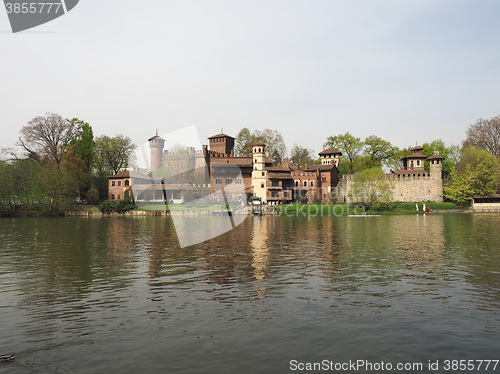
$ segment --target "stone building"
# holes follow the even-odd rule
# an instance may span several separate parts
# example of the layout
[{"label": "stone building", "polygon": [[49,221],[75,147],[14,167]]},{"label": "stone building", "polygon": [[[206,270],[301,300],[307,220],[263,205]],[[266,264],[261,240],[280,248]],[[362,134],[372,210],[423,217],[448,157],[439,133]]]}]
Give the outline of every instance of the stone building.
[{"label": "stone building", "polygon": [[[423,201],[436,202],[443,202],[443,177],[442,164],[444,157],[437,155],[429,157],[422,154],[423,147],[416,146],[412,149],[412,153],[402,159],[404,168],[400,170],[390,170],[390,173],[386,175],[392,189],[390,200],[397,202],[419,202]],[[337,198],[339,202],[355,202],[358,200],[353,193],[353,187],[354,175],[344,175],[336,190]],[[429,173],[424,169],[425,161],[429,161]]]},{"label": "stone building", "polygon": [[[234,152],[235,138],[223,133],[208,137],[209,145],[203,145],[203,149],[198,151],[191,149],[182,152],[186,157],[181,157],[177,154],[167,150],[163,150],[164,140],[157,134],[149,139],[151,151],[151,172],[156,173],[167,173],[179,174],[178,170],[193,172],[195,182],[213,186],[211,190],[223,188],[233,198],[240,197],[258,196],[263,201],[277,204],[298,201],[306,202],[319,201],[327,203],[331,202],[331,192],[338,182],[338,164],[341,152],[334,149],[325,150],[319,154],[322,161],[322,165],[313,165],[299,166],[285,159],[282,165],[273,166],[271,161],[266,155],[264,143],[255,143],[252,148],[252,156],[236,156]],[[242,188],[245,196],[236,196],[242,194]]]}]

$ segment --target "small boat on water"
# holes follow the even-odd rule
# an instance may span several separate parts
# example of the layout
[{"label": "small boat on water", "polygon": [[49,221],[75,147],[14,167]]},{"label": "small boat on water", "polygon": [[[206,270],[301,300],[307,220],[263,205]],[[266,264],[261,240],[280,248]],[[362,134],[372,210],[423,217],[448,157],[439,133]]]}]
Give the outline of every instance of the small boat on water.
[{"label": "small boat on water", "polygon": [[13,361],[15,357],[14,355],[0,355],[0,362],[11,361]]}]

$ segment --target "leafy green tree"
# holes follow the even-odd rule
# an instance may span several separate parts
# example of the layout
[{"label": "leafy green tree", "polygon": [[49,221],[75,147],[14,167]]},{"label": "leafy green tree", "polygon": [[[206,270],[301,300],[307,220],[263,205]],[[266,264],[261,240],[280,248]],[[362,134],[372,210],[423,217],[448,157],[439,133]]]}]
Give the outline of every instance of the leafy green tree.
[{"label": "leafy green tree", "polygon": [[359,138],[352,136],[348,131],[347,133],[335,136],[330,136],[327,140],[327,146],[330,147],[339,149],[347,160],[349,172],[353,173],[355,169],[355,162],[356,158],[363,150],[365,143]]},{"label": "leafy green tree", "polygon": [[449,178],[449,183],[444,189],[444,194],[449,199],[461,203],[469,201],[476,195],[487,195],[494,194],[499,191],[500,183],[500,161],[484,149],[470,146],[462,150],[462,155],[460,161],[456,167],[452,169]]},{"label": "leafy green tree", "polygon": [[391,201],[394,187],[394,183],[391,179],[387,178],[384,172],[379,168],[373,168],[371,169],[367,169],[355,174],[353,178],[352,188],[353,200],[357,202],[387,202]]},{"label": "leafy green tree", "polygon": [[412,154],[412,148],[414,147],[409,147],[405,148],[401,148],[403,149],[396,148],[396,150],[392,157],[391,157],[386,161],[386,165],[390,167],[391,169],[396,170],[400,170],[404,168],[404,165],[402,159],[406,156]]},{"label": "leafy green tree", "polygon": [[252,145],[257,142],[257,139],[251,132],[248,128],[241,129],[236,138],[235,145],[235,154],[239,156],[252,156]]},{"label": "leafy green tree", "polygon": [[78,119],[79,118],[72,118],[74,119],[68,120],[77,130],[75,137],[69,144],[75,146],[75,154],[82,159],[84,163],[89,171],[92,169],[93,163],[95,143],[94,139],[93,130],[91,126],[88,123]]},{"label": "leafy green tree", "polygon": [[247,128],[243,128],[237,135],[235,146],[235,154],[242,156],[248,156],[252,155],[252,145],[258,142],[266,143],[266,152],[268,157],[270,157],[275,165],[282,162],[286,154],[286,146],[282,135],[278,130],[265,129],[262,131],[256,130],[252,132]]},{"label": "leafy green tree", "polygon": [[381,167],[385,164],[397,153],[398,149],[392,145],[389,141],[384,140],[377,136],[371,135],[364,140],[364,146],[365,162],[368,168]]},{"label": "leafy green tree", "polygon": [[312,164],[316,163],[315,162],[314,155],[314,151],[312,150],[295,144],[292,148],[290,157],[291,161],[299,165]]},{"label": "leafy green tree", "polygon": [[122,135],[118,135],[112,138],[103,135],[97,138],[95,142],[95,153],[97,160],[95,161],[99,164],[96,166],[102,170],[110,169],[116,175],[120,170],[129,166],[133,160],[133,153],[136,148],[131,139]]},{"label": "leafy green tree", "polygon": [[500,159],[500,115],[489,119],[479,119],[467,129],[467,138],[464,145],[465,147],[474,146],[484,149],[494,156]]},{"label": "leafy green tree", "polygon": [[[440,139],[432,141],[431,143],[424,143],[422,146],[423,149],[422,154],[429,157],[435,154],[446,158],[443,162],[443,171],[450,172],[454,166],[458,163],[460,156],[460,149],[457,145],[452,145],[449,147],[446,146],[443,140]],[[427,160],[425,163],[425,169],[429,171],[429,163]]]}]

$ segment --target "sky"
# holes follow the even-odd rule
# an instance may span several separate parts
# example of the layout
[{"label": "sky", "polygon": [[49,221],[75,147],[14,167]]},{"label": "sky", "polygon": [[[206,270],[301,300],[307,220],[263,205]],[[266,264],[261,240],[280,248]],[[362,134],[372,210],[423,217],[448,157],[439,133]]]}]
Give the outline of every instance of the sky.
[{"label": "sky", "polygon": [[95,136],[125,134],[139,146],[156,133],[165,134],[194,125],[204,145],[206,138],[221,132],[234,136],[244,127],[254,130],[273,129],[283,133],[289,151],[295,143],[319,152],[327,137],[348,132],[363,139],[374,134],[402,148],[442,138],[447,145],[462,143],[468,126],[481,118],[490,118],[500,114],[500,1],[354,0],[251,0],[151,0],[147,1],[113,0],[81,0],[74,9],[53,21],[29,30],[13,34],[4,7],[0,8],[0,147],[14,147],[22,127],[36,116],[51,112],[70,118],[77,117],[92,125]]}]

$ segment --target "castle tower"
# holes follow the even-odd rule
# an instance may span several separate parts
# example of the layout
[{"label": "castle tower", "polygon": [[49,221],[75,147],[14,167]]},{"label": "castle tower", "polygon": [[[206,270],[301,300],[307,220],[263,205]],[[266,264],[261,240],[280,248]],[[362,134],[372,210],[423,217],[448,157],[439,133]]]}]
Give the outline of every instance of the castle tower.
[{"label": "castle tower", "polygon": [[343,154],[338,150],[333,148],[329,148],[319,153],[319,155],[321,159],[322,165],[334,165],[338,168],[340,157]]},{"label": "castle tower", "polygon": [[417,146],[412,149],[412,154],[404,157],[402,159],[404,166],[404,170],[424,170],[424,162],[427,158],[426,156],[422,154],[423,147]]},{"label": "castle tower", "polygon": [[162,165],[163,151],[165,140],[158,135],[158,129],[156,135],[148,139],[149,145],[151,149],[151,171],[153,172],[159,169],[161,169]]},{"label": "castle tower", "polygon": [[229,156],[233,154],[234,146],[235,142],[235,138],[222,133],[208,138],[209,140],[210,151],[218,152],[224,155]]},{"label": "castle tower", "polygon": [[434,155],[426,159],[429,161],[429,169],[430,177],[433,179],[437,179],[441,180],[442,178],[442,165],[443,161],[445,158],[441,156],[437,155]]},{"label": "castle tower", "polygon": [[263,202],[267,201],[267,173],[265,170],[265,144],[261,143],[257,143],[252,146],[253,165],[252,176],[252,184],[255,196],[261,198]]}]

